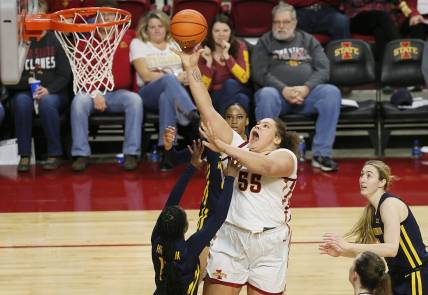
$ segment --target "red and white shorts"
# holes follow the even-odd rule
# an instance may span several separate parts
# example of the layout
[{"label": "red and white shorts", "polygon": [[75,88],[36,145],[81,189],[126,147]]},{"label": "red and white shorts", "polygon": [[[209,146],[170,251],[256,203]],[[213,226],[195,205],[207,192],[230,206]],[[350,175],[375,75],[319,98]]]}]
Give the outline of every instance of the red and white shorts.
[{"label": "red and white shorts", "polygon": [[267,294],[282,294],[285,290],[291,232],[287,224],[259,233],[252,233],[237,227],[228,223],[224,223],[211,243],[208,259],[208,264],[206,269],[207,275],[204,279],[217,283],[237,287],[245,285],[263,292]]}]

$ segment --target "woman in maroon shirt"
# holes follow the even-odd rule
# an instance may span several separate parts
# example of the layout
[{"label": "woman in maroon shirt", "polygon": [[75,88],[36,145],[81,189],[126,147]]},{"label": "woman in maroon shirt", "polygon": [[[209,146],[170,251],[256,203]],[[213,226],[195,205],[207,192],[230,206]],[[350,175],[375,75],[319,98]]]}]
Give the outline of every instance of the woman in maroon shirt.
[{"label": "woman in maroon shirt", "polygon": [[204,47],[204,50],[199,61],[199,67],[203,76],[202,78],[211,95],[215,109],[223,115],[226,107],[236,102],[248,109],[249,99],[249,91],[244,84],[248,82],[250,75],[249,56],[247,47],[245,43],[235,38],[231,21],[229,17],[223,14],[219,14],[215,18],[212,25]]}]

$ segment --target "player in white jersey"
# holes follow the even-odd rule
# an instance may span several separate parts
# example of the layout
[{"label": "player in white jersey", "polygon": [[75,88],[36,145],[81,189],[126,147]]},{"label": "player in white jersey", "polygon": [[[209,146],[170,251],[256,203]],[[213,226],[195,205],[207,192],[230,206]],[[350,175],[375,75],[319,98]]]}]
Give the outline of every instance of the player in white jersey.
[{"label": "player in white jersey", "polygon": [[278,119],[267,118],[262,120],[251,130],[248,143],[241,138],[214,109],[207,90],[202,82],[197,63],[201,51],[190,53],[175,52],[181,57],[188,78],[190,88],[200,114],[207,140],[206,144],[209,148],[223,153],[239,161],[243,167],[236,179],[232,201],[226,221],[211,244],[203,294],[239,294],[242,286],[247,285],[247,294],[284,294],[290,237],[290,229],[288,223],[291,214],[288,205],[297,176],[297,160],[295,155],[298,139],[297,134],[286,130],[285,123]]}]

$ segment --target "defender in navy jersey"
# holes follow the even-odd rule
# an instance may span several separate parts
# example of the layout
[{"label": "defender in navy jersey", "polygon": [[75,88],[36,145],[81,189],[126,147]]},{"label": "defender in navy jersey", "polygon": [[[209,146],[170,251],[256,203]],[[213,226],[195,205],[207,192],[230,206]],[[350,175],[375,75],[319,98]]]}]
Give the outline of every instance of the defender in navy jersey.
[{"label": "defender in navy jersey", "polygon": [[393,295],[428,295],[428,254],[422,238],[420,229],[409,207],[399,197],[387,192],[392,178],[390,169],[384,162],[373,160],[365,163],[360,175],[360,190],[362,195],[368,199],[369,203],[363,215],[347,236],[357,236],[356,243],[350,243],[332,234],[325,234],[324,242],[320,247],[321,252],[333,256],[354,256],[364,251],[371,251],[386,259],[392,283]]},{"label": "defender in navy jersey", "polygon": [[208,208],[213,212],[202,229],[192,235],[189,239],[185,240],[184,235],[188,226],[186,214],[178,205],[185,189],[191,177],[202,162],[201,157],[203,149],[201,141],[193,145],[191,164],[187,168],[174,187],[157,221],[151,237],[152,249],[152,261],[154,266],[156,287],[154,294],[168,294],[193,295],[197,294],[199,280],[202,270],[200,269],[199,256],[201,252],[213,237],[226,218],[232,195],[234,177],[237,173],[237,167],[231,162],[226,171],[223,190],[221,188],[221,175],[218,165],[219,154],[207,151],[207,160],[211,167],[209,181],[211,185],[209,185],[212,208]]}]

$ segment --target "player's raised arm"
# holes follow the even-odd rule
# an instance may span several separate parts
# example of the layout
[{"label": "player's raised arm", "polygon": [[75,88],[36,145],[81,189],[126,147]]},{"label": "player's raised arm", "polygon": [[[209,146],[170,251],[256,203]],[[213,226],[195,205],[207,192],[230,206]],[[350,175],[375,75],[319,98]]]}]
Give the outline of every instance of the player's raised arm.
[{"label": "player's raised arm", "polygon": [[203,83],[201,74],[197,64],[200,57],[201,50],[190,53],[174,50],[181,58],[184,69],[186,72],[188,77],[189,85],[191,92],[201,116],[201,120],[211,125],[215,133],[219,136],[221,140],[227,143],[231,143],[233,135],[232,129],[218,112],[213,107],[211,98],[206,87]]}]

